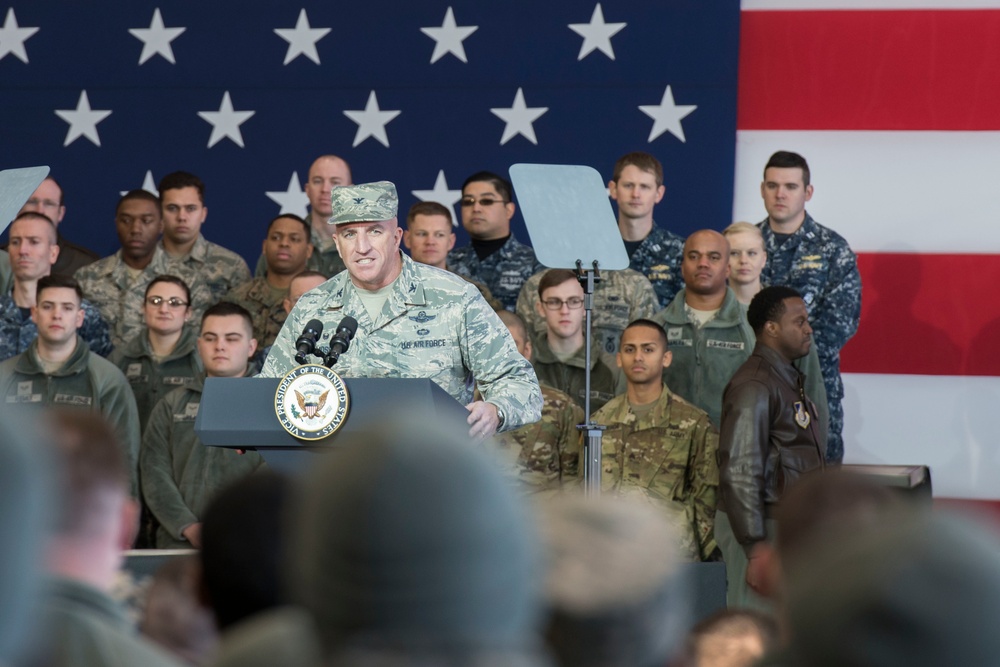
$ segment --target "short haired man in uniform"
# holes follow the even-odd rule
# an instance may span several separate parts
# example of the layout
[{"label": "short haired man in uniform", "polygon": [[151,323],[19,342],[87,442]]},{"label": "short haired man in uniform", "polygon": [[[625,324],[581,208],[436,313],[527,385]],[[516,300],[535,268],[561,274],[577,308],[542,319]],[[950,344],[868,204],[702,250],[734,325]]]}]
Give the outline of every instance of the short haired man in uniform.
[{"label": "short haired man in uniform", "polygon": [[[407,228],[404,232],[403,241],[411,256],[415,261],[444,270],[451,270],[447,265],[448,254],[454,247],[456,241],[451,212],[448,208],[437,202],[429,201],[422,201],[414,204],[407,214]],[[494,310],[502,310],[505,306],[494,298],[485,284],[470,278],[463,276],[480,290],[486,300]]]},{"label": "short haired man in uniform", "polygon": [[630,260],[630,267],[647,278],[655,290],[660,307],[666,307],[683,285],[680,274],[681,255],[683,247],[683,238],[655,224],[653,217],[653,209],[663,198],[665,190],[662,164],[653,155],[642,152],[633,152],[620,157],[615,165],[612,178],[608,184],[609,195],[618,203],[618,226]]},{"label": "short haired man in uniform", "polygon": [[[328,341],[343,316],[352,316],[359,323],[353,344],[340,358],[335,370],[345,377],[421,377],[431,379],[469,410],[470,435],[486,438],[498,430],[507,430],[539,420],[542,400],[533,369],[518,352],[509,333],[475,287],[458,277],[412,261],[400,251],[402,232],[397,223],[398,198],[393,183],[380,182],[335,188],[332,194],[336,243],[348,269],[300,298],[278,336],[259,375],[263,377],[282,377],[295,366],[295,341],[308,321],[318,317],[324,324],[323,341]],[[473,402],[469,373],[486,400]]]},{"label": "short haired man in uniform", "polygon": [[507,310],[514,311],[519,292],[524,282],[532,275],[543,268],[538,262],[533,249],[515,239],[510,230],[510,222],[517,208],[513,200],[513,188],[509,181],[494,173],[482,171],[468,177],[462,187],[461,211],[463,225],[471,239],[470,245],[452,250],[448,257],[448,263],[452,270],[461,275],[484,283]]},{"label": "short haired man in uniform", "polygon": [[760,191],[769,217],[759,223],[768,257],[760,279],[766,285],[788,285],[800,292],[809,311],[810,322],[815,332],[815,342],[822,370],[830,412],[827,461],[840,462],[843,457],[843,385],[840,373],[840,351],[857,330],[861,311],[861,282],[855,255],[843,237],[812,219],[805,208],[813,193],[808,164],[802,156],[788,151],[779,151],[772,155],[765,167]]},{"label": "short haired man in uniform", "polygon": [[56,229],[57,240],[56,244],[59,248],[59,254],[51,272],[68,275],[72,275],[81,268],[99,259],[99,255],[92,250],[71,242],[60,233],[59,228],[65,216],[66,210],[62,188],[53,177],[48,176],[42,182],[18,212],[34,211],[43,214],[51,220]]},{"label": "short haired man in uniform", "polygon": [[[328,221],[331,215],[331,203],[330,194],[333,188],[353,184],[350,166],[344,159],[334,155],[324,155],[315,159],[309,169],[305,188],[305,192],[310,204],[310,210],[306,218],[310,228],[310,241],[313,251],[307,262],[307,268],[318,272],[328,278],[342,271],[345,267],[334,242]],[[256,263],[255,276],[259,278],[267,274],[267,267],[263,253]]]},{"label": "short haired man in uniform", "polygon": [[273,219],[269,224],[263,246],[267,269],[266,276],[255,278],[234,288],[226,295],[225,300],[240,304],[252,315],[254,337],[261,348],[271,346],[286,318],[284,303],[292,278],[303,271],[314,250],[309,241],[310,227],[302,218],[293,214],[283,214]]},{"label": "short haired man in uniform", "polygon": [[140,435],[140,421],[134,396],[126,378],[112,363],[92,352],[77,333],[85,318],[80,288],[72,278],[57,274],[38,278],[36,300],[31,309],[31,317],[37,328],[37,336],[25,352],[0,363],[0,395],[7,404],[22,404],[36,406],[64,406],[101,413],[117,429],[120,441],[128,458],[133,495],[137,493],[136,472]]},{"label": "short haired man in uniform", "polygon": [[204,203],[205,186],[201,179],[193,174],[179,171],[168,174],[161,179],[158,186],[163,212],[163,235],[160,245],[169,257],[173,273],[185,279],[193,290],[199,285],[206,285],[211,294],[210,303],[195,309],[195,315],[200,316],[206,306],[219,301],[234,287],[250,280],[251,276],[247,263],[240,255],[215,243],[206,240],[201,233],[202,226],[206,219],[208,210]]},{"label": "short haired man in uniform", "polygon": [[[199,377],[191,385],[173,390],[157,403],[150,417],[143,439],[140,457],[140,471],[143,495],[147,506],[159,523],[155,539],[157,548],[201,548],[201,518],[215,494],[229,484],[250,474],[264,463],[257,451],[238,452],[233,449],[203,446],[193,430],[203,392],[204,377]],[[256,347],[249,314],[237,304],[221,302],[208,309],[203,317],[198,346],[207,377],[236,378],[245,376]]]},{"label": "short haired man in uniform", "polygon": [[614,398],[592,416],[593,421],[606,427],[602,442],[602,490],[622,495],[638,495],[659,507],[678,530],[681,538],[679,553],[693,561],[710,559],[717,548],[712,530],[717,500],[718,472],[716,461],[718,433],[705,412],[676,395],[662,381],[662,371],[672,363],[666,334],[660,325],[650,320],[637,320],[626,327],[617,360],[627,379],[627,392]]},{"label": "short haired man in uniform", "polygon": [[[38,334],[38,329],[29,311],[35,306],[39,279],[51,275],[60,250],[56,244],[56,231],[51,222],[44,214],[30,211],[20,213],[11,225],[9,231],[9,248],[13,261],[13,285],[9,293],[0,297],[0,360],[9,358],[26,351]],[[78,332],[83,340],[96,354],[107,356],[113,349],[111,332],[107,323],[96,306],[88,301],[82,301],[83,319]]]},{"label": "short haired man in uniform", "polygon": [[757,542],[773,537],[774,525],[769,516],[785,490],[807,472],[823,468],[826,442],[816,407],[806,394],[802,374],[791,362],[807,354],[812,344],[812,331],[805,302],[796,290],[783,286],[772,286],[764,289],[753,298],[748,310],[748,320],[756,335],[756,344],[752,355],[735,373],[724,391],[719,451],[720,506],[715,518],[715,535],[726,563],[728,584],[727,599],[729,607],[759,604],[759,598],[747,591],[760,585],[752,579],[760,574],[749,562]]},{"label": "short haired man in uniform", "polygon": [[586,378],[590,376],[590,406],[592,411],[598,410],[617,393],[619,375],[604,362],[597,345],[593,345],[589,369],[586,364],[586,344],[584,328],[584,290],[575,273],[566,269],[550,269],[543,277],[538,287],[540,299],[536,306],[538,314],[546,321],[546,335],[537,338],[533,346],[532,364],[540,383],[546,384],[569,394],[581,408],[586,407]]}]

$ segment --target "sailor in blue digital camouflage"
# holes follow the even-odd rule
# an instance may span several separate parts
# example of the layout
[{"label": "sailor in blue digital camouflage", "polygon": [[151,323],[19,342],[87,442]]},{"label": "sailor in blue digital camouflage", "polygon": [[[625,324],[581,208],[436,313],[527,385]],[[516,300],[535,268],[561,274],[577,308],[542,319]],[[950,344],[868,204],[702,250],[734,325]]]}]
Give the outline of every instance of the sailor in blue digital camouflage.
[{"label": "sailor in blue digital camouflage", "polygon": [[653,217],[653,207],[662,200],[665,190],[662,165],[653,155],[641,152],[633,152],[623,156],[616,162],[612,178],[608,184],[609,195],[618,203],[618,224],[630,261],[630,267],[647,278],[655,291],[660,308],[665,308],[684,285],[680,270],[684,239],[677,235],[655,224]]},{"label": "sailor in blue digital camouflage", "polygon": [[[35,212],[25,212],[18,215],[9,228],[9,251],[14,258],[12,287],[0,298],[0,360],[7,359],[26,351],[39,332],[28,310],[36,305],[37,285],[40,279],[51,274],[52,267],[59,252],[56,242],[56,233],[51,221],[43,214]],[[93,304],[83,300],[81,305],[84,315],[83,323],[78,331],[85,344],[98,355],[107,356],[113,349],[109,326]]]},{"label": "sailor in blue digital camouflage", "polygon": [[861,312],[861,282],[856,256],[843,237],[812,219],[805,209],[805,203],[810,200],[813,192],[808,165],[803,157],[795,153],[780,151],[772,155],[765,168],[761,191],[768,217],[759,224],[768,254],[768,260],[761,275],[763,284],[790,286],[800,293],[807,307],[822,371],[829,409],[829,429],[826,457],[828,462],[837,463],[843,459],[843,385],[840,373],[840,351],[857,330]]},{"label": "sailor in blue digital camouflage", "polygon": [[[614,365],[614,356],[618,351],[620,337],[628,323],[636,319],[649,318],[659,309],[656,295],[648,280],[636,271],[626,269],[619,271],[606,270],[600,272],[600,280],[595,283],[591,326],[592,338],[607,362]],[[539,314],[539,284],[547,269],[543,269],[529,278],[524,284],[518,297],[516,311],[527,324],[532,342],[537,345],[540,338],[546,335],[547,325],[544,317]]]},{"label": "sailor in blue digital camouflage", "polygon": [[[331,226],[328,221],[332,213],[331,206],[331,188],[353,183],[350,167],[344,159],[334,155],[324,155],[317,158],[310,166],[304,191],[309,201],[310,208],[306,219],[310,227],[310,241],[313,251],[307,262],[307,269],[318,272],[329,278],[344,270],[345,266],[334,241]],[[263,252],[256,263],[255,277],[263,277],[267,275],[267,264]]]},{"label": "sailor in blue digital camouflage", "polygon": [[[96,306],[111,328],[111,340],[116,348],[121,348],[134,338],[144,325],[143,316],[145,292],[154,277],[171,273],[168,257],[157,244],[162,227],[160,201],[156,196],[144,190],[132,190],[121,197],[116,207],[115,224],[121,248],[115,253],[79,269],[74,276],[81,288],[85,298]],[[192,286],[191,303],[192,317],[198,318],[211,301],[211,294],[206,285]]]},{"label": "sailor in blue digital camouflage", "polygon": [[310,228],[307,222],[295,214],[281,214],[269,222],[263,248],[267,269],[266,276],[256,278],[231,290],[224,299],[239,304],[251,314],[254,336],[260,348],[271,346],[287,316],[284,304],[292,279],[306,269],[306,264],[313,251],[309,241]]},{"label": "sailor in blue digital camouflage", "polygon": [[204,185],[198,177],[186,172],[174,172],[162,178],[158,187],[162,203],[163,219],[163,235],[160,245],[169,257],[171,273],[183,277],[194,291],[200,284],[206,286],[211,294],[211,301],[198,311],[199,317],[206,307],[222,299],[233,288],[252,279],[247,262],[238,254],[206,239],[200,232],[207,216],[208,208],[204,204]]},{"label": "sailor in blue digital camouflage", "polygon": [[461,275],[484,283],[507,310],[514,311],[521,287],[526,280],[544,267],[539,263],[532,248],[517,241],[511,233],[510,222],[516,209],[513,199],[513,188],[507,180],[496,174],[484,171],[471,175],[462,186],[463,195],[460,203],[463,225],[470,237],[470,245],[452,250],[449,254],[447,262],[450,269]]},{"label": "sailor in blue digital camouflage", "polygon": [[[543,403],[541,418],[538,422],[496,435],[492,440],[493,450],[504,473],[515,481],[519,492],[544,497],[554,495],[578,482],[579,458],[581,450],[581,431],[576,427],[584,422],[584,412],[567,393],[541,384]],[[533,348],[524,324],[519,316],[508,311],[500,311],[498,316],[506,324],[520,353],[530,362]]]},{"label": "sailor in blue digital camouflage", "polygon": [[[320,347],[327,346],[340,321],[348,315],[359,323],[354,341],[333,368],[344,377],[429,378],[469,409],[470,435],[484,438],[499,430],[507,430],[539,420],[542,400],[537,380],[530,364],[519,354],[509,332],[473,285],[450,273],[414,262],[399,251],[402,234],[396,219],[398,201],[393,183],[380,182],[335,188],[332,194],[336,243],[348,269],[298,299],[260,371],[262,377],[282,377],[295,366],[295,341],[309,320],[318,319],[325,325]],[[471,402],[473,380],[486,400]]]},{"label": "sailor in blue digital camouflage", "polygon": [[[454,247],[456,238],[450,209],[437,202],[431,201],[421,201],[412,205],[407,215],[407,228],[404,232],[403,242],[414,261],[438,268],[451,271],[447,264],[448,254]],[[493,297],[488,287],[483,283],[468,277],[461,276],[478,288],[487,302],[496,311],[504,310],[503,304]]]},{"label": "sailor in blue digital camouflage", "polygon": [[682,555],[693,561],[710,559],[717,549],[713,529],[719,482],[717,461],[718,431],[711,423],[706,413],[670,391],[662,382],[662,370],[669,365],[671,356],[663,328],[650,320],[640,320],[631,324],[624,333],[618,359],[627,379],[627,392],[613,399],[591,417],[593,421],[606,427],[602,439],[602,463],[601,484],[603,492],[643,499],[660,508],[682,535],[680,547]]}]

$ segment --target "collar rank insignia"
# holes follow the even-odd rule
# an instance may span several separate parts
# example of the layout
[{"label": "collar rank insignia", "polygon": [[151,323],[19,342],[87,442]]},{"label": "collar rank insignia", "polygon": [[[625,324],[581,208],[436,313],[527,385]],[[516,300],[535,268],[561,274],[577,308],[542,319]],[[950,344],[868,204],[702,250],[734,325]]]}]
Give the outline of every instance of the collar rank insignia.
[{"label": "collar rank insignia", "polygon": [[358,205],[362,205],[365,201],[365,199],[364,198],[356,197],[357,198],[353,198],[354,203]]},{"label": "collar rank insignia", "polygon": [[803,429],[807,428],[810,424],[811,418],[802,401],[797,401],[794,403],[795,415],[795,421]]},{"label": "collar rank insignia", "polygon": [[415,316],[409,316],[409,319],[413,321],[418,323],[423,324],[432,320],[437,317],[434,315],[427,315],[425,311],[421,311]]}]

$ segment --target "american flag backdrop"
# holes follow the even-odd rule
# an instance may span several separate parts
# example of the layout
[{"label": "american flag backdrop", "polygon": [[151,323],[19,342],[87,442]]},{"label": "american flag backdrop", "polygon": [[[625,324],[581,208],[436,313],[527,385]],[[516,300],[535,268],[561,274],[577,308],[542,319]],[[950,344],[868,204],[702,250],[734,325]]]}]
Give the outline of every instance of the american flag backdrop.
[{"label": "american flag backdrop", "polygon": [[[313,157],[332,152],[348,159],[357,181],[396,181],[404,210],[420,198],[454,205],[464,176],[483,168],[503,173],[514,162],[586,164],[608,178],[616,156],[646,149],[664,162],[667,191],[656,221],[678,233],[764,217],[758,190],[763,163],[774,149],[796,150],[810,159],[816,193],[808,208],[816,219],[843,234],[858,253],[865,291],[861,328],[844,352],[847,461],[931,464],[938,496],[1000,499],[1000,457],[993,414],[1000,399],[1000,302],[993,286],[1000,281],[1000,187],[1000,0],[742,0],[677,0],[472,3],[452,2],[124,2],[74,3],[35,0],[0,6],[0,109],[3,167],[49,164],[66,192],[65,236],[106,255],[116,249],[112,210],[121,191],[152,184],[178,168],[199,174],[207,183],[205,236],[256,260],[267,221],[280,211],[305,212],[301,185]],[[515,235],[528,240],[520,216],[515,216]]]},{"label": "american flag backdrop", "polygon": [[843,234],[858,254],[863,283],[863,308],[860,329],[841,354],[845,388],[845,462],[930,464],[936,496],[1000,500],[1000,427],[996,416],[1000,398],[1000,229],[1000,8],[998,0],[746,0],[742,2],[738,129],[734,216],[759,221],[761,167],[773,150],[787,147],[809,158],[816,193],[806,207],[816,219]]}]

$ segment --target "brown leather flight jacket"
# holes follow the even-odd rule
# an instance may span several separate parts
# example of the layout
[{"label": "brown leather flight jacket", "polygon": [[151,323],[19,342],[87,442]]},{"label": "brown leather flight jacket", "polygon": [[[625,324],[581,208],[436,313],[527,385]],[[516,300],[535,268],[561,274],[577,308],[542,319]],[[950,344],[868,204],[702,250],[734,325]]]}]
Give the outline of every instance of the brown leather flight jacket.
[{"label": "brown leather flight jacket", "polygon": [[789,485],[807,472],[824,467],[826,441],[816,407],[804,392],[804,376],[775,350],[758,343],[749,359],[736,371],[724,391],[718,457],[720,480],[720,509],[726,512],[736,538],[748,553],[755,543],[766,538],[765,518]]}]

